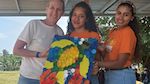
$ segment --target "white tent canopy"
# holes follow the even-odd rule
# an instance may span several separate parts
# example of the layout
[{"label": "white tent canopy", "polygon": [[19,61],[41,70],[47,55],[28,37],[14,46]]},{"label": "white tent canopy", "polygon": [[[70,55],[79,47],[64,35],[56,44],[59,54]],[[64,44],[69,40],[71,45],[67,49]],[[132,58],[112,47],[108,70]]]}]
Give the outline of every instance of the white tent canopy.
[{"label": "white tent canopy", "polygon": [[[0,0],[0,16],[41,16],[45,15],[45,7],[48,1],[49,0]],[[89,0],[89,3],[92,9],[94,14],[97,15],[111,15],[115,13],[115,9],[118,4],[122,1],[126,1],[124,0]],[[136,6],[137,9],[136,10],[138,15],[150,15],[150,0],[131,0]],[[66,16],[69,15],[71,8],[72,10],[73,5],[82,0],[64,0],[65,2],[65,14]]]}]

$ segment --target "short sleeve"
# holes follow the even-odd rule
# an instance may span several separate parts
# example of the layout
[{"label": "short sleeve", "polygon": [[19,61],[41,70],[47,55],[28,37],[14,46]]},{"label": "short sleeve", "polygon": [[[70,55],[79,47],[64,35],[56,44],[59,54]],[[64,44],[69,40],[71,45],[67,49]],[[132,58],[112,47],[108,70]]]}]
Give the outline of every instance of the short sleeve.
[{"label": "short sleeve", "polygon": [[31,21],[29,21],[26,25],[24,29],[19,36],[18,39],[23,41],[27,43],[27,44],[30,43],[33,37],[35,29],[34,31],[34,27],[35,28],[33,24],[34,24],[33,20]]},{"label": "short sleeve", "polygon": [[64,35],[64,33],[62,29],[57,25],[57,35],[62,35],[60,36]]},{"label": "short sleeve", "polygon": [[97,33],[96,35],[96,39],[100,42],[101,42],[101,35]]},{"label": "short sleeve", "polygon": [[135,38],[134,32],[130,30],[126,30],[123,32],[122,32],[121,36],[122,34],[121,39],[121,43],[120,48],[119,51],[120,49],[119,53],[127,53],[131,54],[133,50],[136,43]]}]

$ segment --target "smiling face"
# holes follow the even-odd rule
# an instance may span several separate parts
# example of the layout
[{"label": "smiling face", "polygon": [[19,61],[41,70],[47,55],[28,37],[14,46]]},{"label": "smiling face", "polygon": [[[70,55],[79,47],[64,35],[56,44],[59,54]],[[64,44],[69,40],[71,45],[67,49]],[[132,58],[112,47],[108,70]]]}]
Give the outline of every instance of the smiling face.
[{"label": "smiling face", "polygon": [[134,18],[130,9],[128,6],[124,6],[122,5],[118,7],[116,11],[115,18],[116,25],[119,27],[127,26],[129,22],[130,21],[134,19],[132,18]]},{"label": "smiling face", "polygon": [[71,19],[72,24],[75,30],[77,29],[81,29],[85,28],[86,17],[85,10],[84,8],[80,7],[76,7],[73,12]]},{"label": "smiling face", "polygon": [[51,0],[49,3],[48,7],[46,8],[47,20],[49,25],[55,25],[60,18],[63,14],[64,11],[63,8],[64,10],[63,6],[63,2],[59,0]]}]

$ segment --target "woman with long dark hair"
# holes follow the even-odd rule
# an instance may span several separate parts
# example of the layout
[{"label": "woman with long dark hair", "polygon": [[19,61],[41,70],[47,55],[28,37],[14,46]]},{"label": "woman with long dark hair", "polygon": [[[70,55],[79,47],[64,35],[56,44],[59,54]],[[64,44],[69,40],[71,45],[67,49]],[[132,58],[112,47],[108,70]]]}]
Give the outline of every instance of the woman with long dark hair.
[{"label": "woman with long dark hair", "polygon": [[[87,3],[82,1],[83,2],[80,2],[75,5],[70,13],[69,19],[68,28],[67,34],[71,36],[71,37],[86,38],[94,38],[98,40],[100,43],[101,37],[98,32],[97,29],[97,27],[94,16],[90,7]],[[93,84],[99,84],[98,78],[96,74],[92,75],[91,74],[91,78],[90,82]],[[93,72],[99,69],[97,68],[99,67],[94,67],[93,70]],[[79,82],[78,84],[80,84]]]},{"label": "woman with long dark hair", "polygon": [[97,65],[100,67],[104,67],[106,71],[105,74],[105,84],[136,84],[136,78],[134,70],[131,67],[132,63],[135,58],[138,58],[139,54],[140,38],[138,24],[135,15],[135,8],[134,4],[129,1],[126,1],[119,4],[116,10],[115,19],[116,27],[111,30],[110,30],[107,41],[106,42],[106,54],[103,62],[98,61],[95,65]]}]

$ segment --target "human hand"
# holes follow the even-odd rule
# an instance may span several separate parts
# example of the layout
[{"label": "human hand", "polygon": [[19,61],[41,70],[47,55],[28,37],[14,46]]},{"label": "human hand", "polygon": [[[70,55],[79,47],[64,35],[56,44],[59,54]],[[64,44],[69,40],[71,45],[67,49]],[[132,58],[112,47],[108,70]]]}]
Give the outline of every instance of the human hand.
[{"label": "human hand", "polygon": [[105,46],[104,42],[99,42],[98,45],[98,49],[101,53],[102,52],[105,50]]},{"label": "human hand", "polygon": [[47,49],[42,52],[40,52],[39,56],[40,58],[45,57],[49,56],[48,55],[49,48]]},{"label": "human hand", "polygon": [[98,62],[96,60],[93,65],[92,75],[96,75],[97,74],[99,69]]},{"label": "human hand", "polygon": [[112,46],[108,45],[106,45],[106,47],[105,51],[107,52],[111,52],[112,50]]}]

